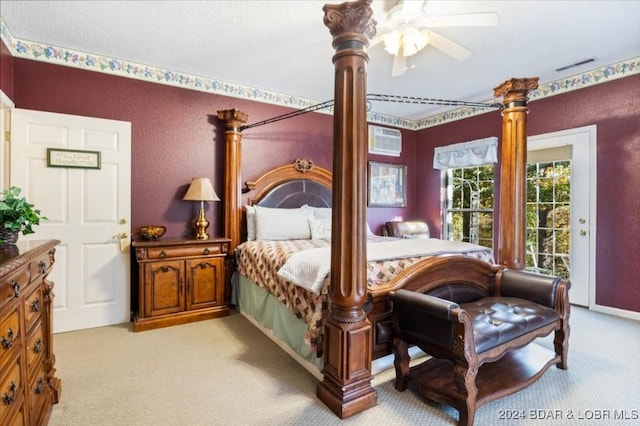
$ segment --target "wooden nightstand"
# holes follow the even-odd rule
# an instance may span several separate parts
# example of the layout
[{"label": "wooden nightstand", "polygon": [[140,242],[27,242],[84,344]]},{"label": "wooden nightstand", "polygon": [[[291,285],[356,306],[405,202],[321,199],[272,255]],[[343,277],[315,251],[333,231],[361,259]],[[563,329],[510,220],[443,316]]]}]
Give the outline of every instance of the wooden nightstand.
[{"label": "wooden nightstand", "polygon": [[134,331],[139,331],[230,315],[229,305],[225,303],[225,277],[224,266],[230,240],[226,238],[214,238],[207,240],[181,239],[148,241],[135,241],[131,244],[135,249],[138,270],[137,297],[137,308],[134,313]]}]

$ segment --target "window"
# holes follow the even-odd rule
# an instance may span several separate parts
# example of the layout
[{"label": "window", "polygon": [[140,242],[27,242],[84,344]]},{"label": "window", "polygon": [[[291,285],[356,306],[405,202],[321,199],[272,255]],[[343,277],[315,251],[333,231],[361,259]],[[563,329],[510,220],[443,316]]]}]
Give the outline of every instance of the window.
[{"label": "window", "polygon": [[443,171],[443,185],[445,189],[444,211],[444,239],[468,242],[485,246],[491,248],[493,244],[493,231],[494,165],[488,165],[475,167],[454,168]]}]

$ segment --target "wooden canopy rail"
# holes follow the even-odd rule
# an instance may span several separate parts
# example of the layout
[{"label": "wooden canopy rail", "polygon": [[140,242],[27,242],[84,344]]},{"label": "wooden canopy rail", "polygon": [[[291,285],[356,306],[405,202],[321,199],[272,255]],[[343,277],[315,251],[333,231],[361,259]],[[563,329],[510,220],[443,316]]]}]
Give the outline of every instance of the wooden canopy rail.
[{"label": "wooden canopy rail", "polygon": [[[331,280],[331,309],[329,317],[325,322],[324,379],[317,387],[317,395],[339,418],[347,418],[377,404],[377,392],[371,387],[371,327],[363,310],[367,295],[366,280],[366,201],[367,125],[366,90],[369,39],[375,35],[375,22],[372,18],[371,0],[360,1],[324,6],[324,22],[333,37],[335,76],[334,136],[333,149]],[[523,269],[525,257],[526,155],[527,150],[526,125],[528,92],[537,88],[537,78],[509,79],[494,89],[494,97],[502,96],[504,103],[500,163],[500,188],[497,227],[498,242],[494,253],[498,263],[510,268]],[[225,142],[225,156],[224,222],[225,236],[231,240],[229,253],[233,253],[240,242],[242,225],[241,184],[241,127],[248,120],[248,115],[235,109],[218,111],[218,117],[226,123]],[[229,274],[233,269],[233,254],[229,259]]]}]

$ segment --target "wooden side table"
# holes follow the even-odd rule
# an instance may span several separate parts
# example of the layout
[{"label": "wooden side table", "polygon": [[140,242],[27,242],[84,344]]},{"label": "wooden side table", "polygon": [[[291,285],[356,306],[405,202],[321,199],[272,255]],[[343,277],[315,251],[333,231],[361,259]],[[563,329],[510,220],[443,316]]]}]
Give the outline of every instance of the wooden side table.
[{"label": "wooden side table", "polygon": [[225,281],[224,262],[228,251],[230,240],[226,238],[214,238],[207,240],[200,240],[180,238],[149,241],[140,240],[132,242],[138,266],[137,299],[137,308],[134,313],[134,331],[139,331],[225,316],[229,315],[230,309],[225,300]]}]

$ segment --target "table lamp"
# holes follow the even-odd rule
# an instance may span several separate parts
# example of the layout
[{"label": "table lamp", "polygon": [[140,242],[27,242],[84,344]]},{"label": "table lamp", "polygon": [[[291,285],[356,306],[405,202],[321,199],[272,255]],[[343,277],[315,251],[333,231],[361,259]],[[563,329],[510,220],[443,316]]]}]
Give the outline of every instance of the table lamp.
[{"label": "table lamp", "polygon": [[209,224],[204,211],[204,201],[221,201],[214,190],[211,182],[209,178],[193,178],[187,191],[182,200],[195,201],[201,201],[199,214],[194,223],[197,231],[196,239],[201,240],[207,240],[209,236],[206,231]]}]

